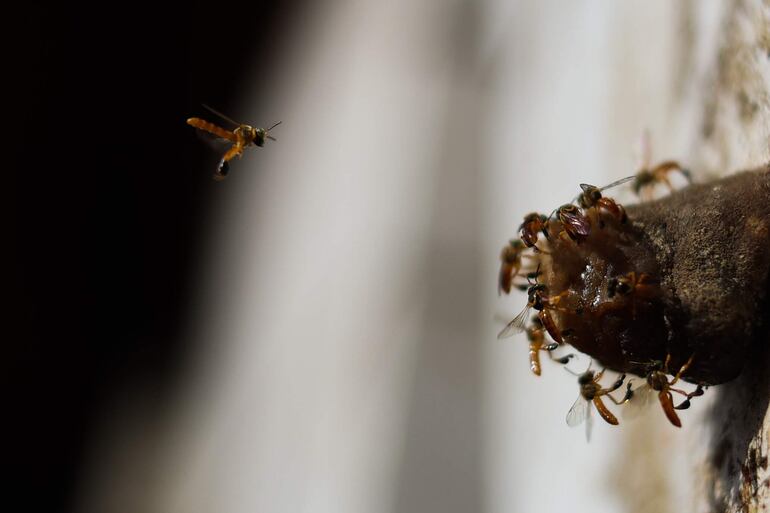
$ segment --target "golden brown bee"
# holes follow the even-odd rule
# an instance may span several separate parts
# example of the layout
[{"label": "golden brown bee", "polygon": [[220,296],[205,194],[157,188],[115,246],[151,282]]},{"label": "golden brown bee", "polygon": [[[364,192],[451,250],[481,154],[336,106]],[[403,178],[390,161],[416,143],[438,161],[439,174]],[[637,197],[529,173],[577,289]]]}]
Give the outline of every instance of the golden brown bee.
[{"label": "golden brown bee", "polygon": [[[637,411],[651,402],[651,397],[656,393],[662,408],[669,421],[676,427],[681,427],[681,422],[675,410],[681,410],[689,408],[691,398],[703,395],[703,387],[699,384],[695,391],[689,393],[673,387],[692,364],[694,355],[690,357],[670,382],[668,378],[668,367],[672,355],[668,355],[665,362],[653,362],[646,377],[646,383],[637,389],[630,391],[629,409],[631,413]],[[674,406],[672,392],[685,396],[685,400],[678,406]]]},{"label": "golden brown bee", "polygon": [[561,221],[564,232],[574,241],[579,243],[586,239],[590,233],[591,226],[589,218],[576,206],[572,204],[564,204],[556,210],[557,218]]},{"label": "golden brown bee", "polygon": [[514,278],[518,275],[521,270],[522,264],[522,258],[527,257],[532,258],[532,255],[524,255],[523,252],[527,248],[521,240],[513,239],[502,249],[500,257],[501,263],[498,284],[498,295],[502,292],[509,294],[512,286]]},{"label": "golden brown bee", "polygon": [[631,306],[632,318],[636,319],[637,307],[637,300],[654,300],[659,296],[660,292],[659,283],[646,273],[637,273],[633,271],[621,276],[610,278],[607,282],[607,296],[610,300],[601,303],[594,310],[597,316],[601,316],[610,311],[626,307],[630,300]]},{"label": "golden brown bee", "polygon": [[538,315],[531,319],[531,326],[526,330],[529,343],[529,356],[530,368],[533,373],[539,376],[541,374],[540,351],[546,351],[550,359],[562,364],[566,364],[570,359],[574,357],[574,354],[569,354],[558,358],[554,357],[552,352],[559,347],[559,343],[547,343],[545,335],[546,331]]},{"label": "golden brown bee", "polygon": [[566,421],[569,426],[576,426],[585,421],[586,421],[586,437],[590,439],[590,406],[592,402],[602,418],[608,423],[612,425],[620,424],[614,414],[607,408],[602,399],[603,396],[608,396],[615,404],[622,404],[624,401],[618,401],[610,393],[621,387],[625,379],[625,374],[621,375],[611,387],[607,388],[603,388],[599,383],[605,370],[595,373],[590,369],[578,376],[578,382],[580,386],[580,395],[568,412],[566,417]]},{"label": "golden brown bee", "polygon": [[639,170],[635,176],[632,187],[637,196],[641,196],[641,191],[648,191],[647,196],[649,197],[654,186],[659,183],[664,183],[672,192],[674,188],[668,178],[668,174],[674,171],[679,171],[689,183],[691,179],[690,172],[675,161],[665,161],[660,163],[651,169],[646,166]]},{"label": "golden brown bee", "polygon": [[527,247],[531,247],[535,249],[535,251],[540,251],[536,244],[539,238],[538,233],[542,232],[546,239],[550,238],[547,228],[547,224],[548,218],[544,215],[536,213],[530,213],[524,217],[524,220],[519,228],[519,233],[521,239]]},{"label": "golden brown bee", "polygon": [[616,218],[619,222],[624,223],[627,221],[627,215],[625,209],[613,199],[602,195],[602,191],[624,183],[636,178],[632,176],[614,182],[606,186],[600,188],[589,184],[579,184],[583,192],[577,197],[578,205],[584,209],[594,208],[598,211],[604,210],[608,212]]},{"label": "golden brown bee", "polygon": [[650,297],[658,292],[657,288],[658,284],[652,277],[645,273],[636,274],[636,272],[632,271],[623,276],[610,278],[608,282],[607,294],[610,299],[617,295],[622,296],[627,296],[633,294],[642,297]]},{"label": "golden brown bee", "polygon": [[[538,316],[543,326],[557,343],[561,344],[563,341],[562,335],[550,313],[550,310],[561,309],[558,304],[562,298],[569,294],[569,291],[565,291],[555,296],[548,296],[546,286],[536,282],[528,287],[528,301],[523,310],[512,320],[507,325],[498,335],[498,339],[505,338],[510,336],[517,332],[524,331],[526,322],[530,309],[533,308],[539,312]],[[535,274],[540,274],[538,270]]]},{"label": "golden brown bee", "polygon": [[229,161],[236,156],[240,157],[245,149],[251,145],[264,146],[266,139],[277,140],[268,133],[282,122],[279,121],[269,128],[255,128],[251,126],[238,123],[209,107],[205,105],[203,106],[218,116],[236,126],[232,131],[197,117],[189,118],[187,124],[225,140],[233,144],[220,160],[213,178],[217,180],[223,180],[229,172]]}]

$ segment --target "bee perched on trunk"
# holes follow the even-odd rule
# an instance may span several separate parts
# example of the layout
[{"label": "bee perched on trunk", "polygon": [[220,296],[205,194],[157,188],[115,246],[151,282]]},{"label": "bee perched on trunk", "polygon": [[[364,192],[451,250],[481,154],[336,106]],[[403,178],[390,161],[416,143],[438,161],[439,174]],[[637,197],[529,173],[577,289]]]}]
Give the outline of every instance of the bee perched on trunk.
[{"label": "bee perched on trunk", "polygon": [[665,161],[652,168],[643,168],[634,176],[634,180],[632,187],[637,196],[641,197],[643,191],[648,191],[646,196],[651,196],[651,191],[654,186],[660,183],[665,184],[670,191],[675,191],[674,187],[667,176],[672,172],[677,171],[686,179],[688,183],[692,182],[690,172],[675,161]]},{"label": "bee perched on trunk", "polygon": [[651,146],[649,132],[644,132],[641,143],[642,147],[641,163],[632,183],[632,188],[637,196],[641,198],[644,192],[645,199],[651,199],[653,194],[653,190],[657,184],[664,184],[672,193],[675,189],[667,176],[676,170],[684,177],[688,184],[692,182],[690,172],[674,160],[668,160],[661,162],[653,167],[651,160]]},{"label": "bee perched on trunk", "polygon": [[235,157],[240,157],[245,149],[253,144],[259,147],[264,146],[266,139],[277,140],[268,133],[282,122],[279,121],[269,128],[255,128],[249,125],[238,123],[204,104],[205,108],[236,127],[232,130],[227,130],[215,124],[200,118],[195,117],[187,119],[187,124],[232,144],[220,161],[214,174],[214,179],[221,181],[226,177],[229,171],[229,161]]}]

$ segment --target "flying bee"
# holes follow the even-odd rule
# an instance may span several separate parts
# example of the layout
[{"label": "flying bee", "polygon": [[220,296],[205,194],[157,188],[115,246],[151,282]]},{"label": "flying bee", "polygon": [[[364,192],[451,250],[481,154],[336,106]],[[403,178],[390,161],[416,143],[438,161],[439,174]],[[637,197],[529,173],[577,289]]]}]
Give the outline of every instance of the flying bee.
[{"label": "flying bee", "polygon": [[[670,382],[667,375],[671,355],[669,354],[664,362],[654,362],[649,365],[645,384],[633,390],[629,390],[629,406],[627,410],[627,417],[635,416],[639,411],[652,402],[652,397],[657,391],[657,397],[668,420],[676,427],[681,427],[681,422],[675,410],[683,410],[689,408],[691,398],[700,396],[704,393],[702,385],[698,385],[694,391],[689,393],[673,387],[692,364],[694,355],[690,357],[673,378]],[[671,391],[685,396],[684,401],[675,407]]]},{"label": "flying bee", "polygon": [[627,222],[627,215],[625,209],[613,199],[602,195],[602,191],[623,184],[636,178],[633,175],[614,182],[601,188],[588,184],[579,184],[583,192],[577,198],[578,205],[584,209],[594,208],[598,211],[605,210],[615,217],[621,223]]},{"label": "flying bee", "polygon": [[519,228],[519,233],[521,239],[527,247],[532,247],[536,251],[541,251],[536,245],[539,237],[537,233],[542,232],[546,239],[549,239],[550,237],[547,227],[548,218],[542,214],[534,213],[530,213],[524,217],[523,221]]},{"label": "flying bee", "polygon": [[603,370],[595,374],[590,368],[586,371],[578,376],[578,382],[580,386],[580,395],[568,412],[566,418],[567,424],[571,427],[577,426],[586,420],[586,439],[590,439],[591,420],[590,413],[591,403],[593,403],[602,418],[608,423],[612,425],[620,424],[614,414],[607,408],[602,399],[603,396],[607,396],[616,404],[623,404],[623,400],[619,401],[614,398],[610,393],[621,387],[625,379],[625,374],[621,375],[610,388],[603,388],[599,383],[605,371]]},{"label": "flying bee", "polygon": [[546,331],[538,315],[534,315],[531,320],[531,325],[526,331],[529,342],[529,354],[530,368],[533,373],[540,376],[541,374],[540,351],[545,351],[551,360],[555,361],[561,364],[566,364],[576,355],[572,354],[568,354],[562,357],[557,357],[553,356],[553,351],[560,347],[559,343],[553,342],[548,344],[545,336]]},{"label": "flying bee", "polygon": [[268,128],[255,128],[249,125],[238,123],[204,104],[205,108],[236,127],[232,130],[228,130],[208,121],[195,117],[187,119],[187,123],[197,129],[211,134],[232,144],[220,160],[213,178],[221,181],[226,177],[229,171],[229,161],[235,157],[240,157],[245,149],[252,145],[263,147],[267,139],[277,140],[268,133],[282,122],[280,121]]},{"label": "flying bee", "polygon": [[502,250],[500,256],[501,264],[498,283],[498,295],[502,292],[509,294],[515,278],[519,275],[522,265],[522,258],[534,258],[533,255],[522,254],[524,250],[527,249],[524,243],[520,240],[516,239],[512,239]]},{"label": "flying bee", "polygon": [[[525,324],[529,313],[532,308],[538,311],[538,317],[542,325],[553,339],[559,344],[563,343],[562,333],[558,328],[555,321],[551,315],[549,310],[554,310],[563,309],[557,305],[563,297],[569,294],[568,290],[554,296],[548,296],[546,286],[537,282],[536,278],[533,284],[528,277],[530,284],[527,291],[528,295],[528,302],[519,314],[512,320],[508,323],[498,335],[498,339],[505,338],[511,336],[517,332],[525,331]],[[533,274],[539,275],[539,269]]]},{"label": "flying bee", "polygon": [[576,206],[572,204],[564,204],[555,211],[558,219],[562,224],[563,229],[570,239],[578,243],[586,239],[590,233],[591,226],[589,218]]}]

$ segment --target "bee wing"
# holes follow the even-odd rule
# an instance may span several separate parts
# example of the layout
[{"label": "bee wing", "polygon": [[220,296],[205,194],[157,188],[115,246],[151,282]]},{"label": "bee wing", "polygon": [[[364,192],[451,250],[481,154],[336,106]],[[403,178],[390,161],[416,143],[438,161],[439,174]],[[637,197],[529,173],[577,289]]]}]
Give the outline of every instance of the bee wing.
[{"label": "bee wing", "polygon": [[501,330],[497,337],[499,339],[506,338],[511,336],[516,333],[524,331],[530,308],[528,305],[522,311]]},{"label": "bee wing", "polygon": [[233,145],[233,141],[206,131],[198,128],[195,132],[198,139],[202,141],[213,150],[217,152],[223,152]]},{"label": "bee wing", "polygon": [[633,419],[639,417],[655,400],[655,391],[646,383],[641,386],[633,390],[633,395],[625,405],[623,405],[622,412],[622,417],[625,419]]},{"label": "bee wing", "polygon": [[590,408],[590,403],[581,395],[580,395],[568,412],[566,418],[566,422],[568,426],[573,427],[578,425],[585,421],[588,415]]},{"label": "bee wing", "polygon": [[628,182],[636,178],[636,175],[632,175],[615,181],[611,183],[600,188],[599,190],[602,191],[606,190]]},{"label": "bee wing", "polygon": [[591,435],[593,422],[593,419],[590,406],[590,403],[587,402],[588,405],[585,424],[586,426],[585,430],[586,442],[590,442]]},{"label": "bee wing", "polygon": [[560,215],[562,222],[569,225],[574,228],[576,233],[583,236],[588,236],[590,233],[590,225],[586,217],[585,217],[579,212],[575,214],[568,212],[561,212]]}]

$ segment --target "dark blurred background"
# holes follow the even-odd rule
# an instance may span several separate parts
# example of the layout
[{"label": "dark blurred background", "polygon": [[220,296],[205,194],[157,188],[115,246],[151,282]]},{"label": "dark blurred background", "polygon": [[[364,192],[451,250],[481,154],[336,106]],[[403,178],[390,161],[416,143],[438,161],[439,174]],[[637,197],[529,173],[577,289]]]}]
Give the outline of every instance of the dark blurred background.
[{"label": "dark blurred background", "polygon": [[190,281],[204,238],[206,215],[219,199],[210,179],[218,156],[198,140],[184,119],[207,114],[199,105],[204,102],[230,113],[244,69],[258,52],[266,78],[271,74],[274,37],[300,2],[256,2],[235,5],[206,2],[137,2],[96,6],[26,3],[21,14],[12,20],[11,68],[6,77],[13,90],[6,104],[13,111],[12,138],[17,163],[7,174],[10,180],[11,259],[6,283],[12,283],[11,335],[4,344],[10,350],[6,408],[12,489],[25,498],[26,510],[69,511],[96,420],[122,387],[141,388],[160,405],[172,388],[192,349],[179,342],[191,290]]}]

